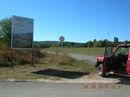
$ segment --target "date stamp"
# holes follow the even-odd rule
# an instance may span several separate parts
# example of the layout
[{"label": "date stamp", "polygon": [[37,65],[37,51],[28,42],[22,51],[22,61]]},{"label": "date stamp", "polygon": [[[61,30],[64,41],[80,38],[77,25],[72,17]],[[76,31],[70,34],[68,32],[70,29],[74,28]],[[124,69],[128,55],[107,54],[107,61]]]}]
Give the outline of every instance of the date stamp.
[{"label": "date stamp", "polygon": [[85,85],[84,83],[84,88],[87,89],[121,89],[122,87],[123,86],[119,84],[109,83],[86,83]]}]

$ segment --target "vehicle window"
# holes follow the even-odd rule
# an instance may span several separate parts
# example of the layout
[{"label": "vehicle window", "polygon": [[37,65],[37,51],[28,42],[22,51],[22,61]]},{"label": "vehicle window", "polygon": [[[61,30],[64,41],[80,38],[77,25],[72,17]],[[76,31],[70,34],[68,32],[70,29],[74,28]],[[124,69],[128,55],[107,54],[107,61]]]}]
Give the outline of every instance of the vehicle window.
[{"label": "vehicle window", "polygon": [[115,53],[115,55],[122,54],[127,55],[128,53],[129,48],[122,47],[118,48],[118,49]]},{"label": "vehicle window", "polygon": [[105,50],[105,55],[104,56],[106,57],[110,57],[113,52],[113,48],[111,47],[107,47]]}]

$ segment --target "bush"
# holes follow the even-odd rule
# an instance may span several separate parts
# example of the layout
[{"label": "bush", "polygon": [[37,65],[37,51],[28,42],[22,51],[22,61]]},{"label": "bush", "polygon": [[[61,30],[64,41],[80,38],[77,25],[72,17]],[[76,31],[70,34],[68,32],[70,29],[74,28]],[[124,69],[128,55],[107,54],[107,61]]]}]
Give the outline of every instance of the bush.
[{"label": "bush", "polygon": [[41,52],[41,50],[39,49],[35,49],[34,52],[34,57],[36,58],[40,58],[43,57],[41,58],[45,57],[45,52]]},{"label": "bush", "polygon": [[63,53],[59,54],[58,55],[56,54],[48,54],[48,63],[55,64],[60,64],[65,65],[69,64],[72,59],[68,54],[69,53]]},{"label": "bush", "polygon": [[64,53],[60,56],[59,60],[59,64],[64,64],[62,65],[66,64],[69,64],[71,60],[71,57],[67,54],[69,53]]},{"label": "bush", "polygon": [[10,50],[6,50],[2,49],[0,51],[0,66],[4,67],[2,66],[8,66],[9,65],[10,57]]},{"label": "bush", "polygon": [[[15,65],[21,65],[31,63],[32,59],[32,50],[28,49],[12,49],[12,52],[11,49],[1,49],[0,52],[0,66],[9,66],[11,63],[11,59],[14,66]],[[40,58],[45,57],[44,53],[41,53],[40,50],[34,50],[33,53],[33,58],[34,56],[33,60],[34,62],[38,62],[39,61],[34,58]],[[11,56],[11,52],[12,54],[12,59]]]}]

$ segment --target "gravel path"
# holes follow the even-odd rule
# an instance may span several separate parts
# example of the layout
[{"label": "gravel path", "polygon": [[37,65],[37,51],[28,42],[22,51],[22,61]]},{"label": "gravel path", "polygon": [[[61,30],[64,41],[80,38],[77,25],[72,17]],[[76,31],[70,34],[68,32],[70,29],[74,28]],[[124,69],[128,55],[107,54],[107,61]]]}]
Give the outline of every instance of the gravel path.
[{"label": "gravel path", "polygon": [[76,54],[70,53],[69,55],[74,58],[78,60],[80,60],[88,62],[94,65],[96,64],[96,57],[94,56],[90,56],[86,55]]},{"label": "gravel path", "polygon": [[[96,57],[95,56],[91,56],[80,54],[69,53],[70,56],[75,59],[83,61],[88,62],[91,64],[95,65],[96,63]],[[56,52],[52,52],[48,51],[47,52],[52,54],[56,54]]]}]

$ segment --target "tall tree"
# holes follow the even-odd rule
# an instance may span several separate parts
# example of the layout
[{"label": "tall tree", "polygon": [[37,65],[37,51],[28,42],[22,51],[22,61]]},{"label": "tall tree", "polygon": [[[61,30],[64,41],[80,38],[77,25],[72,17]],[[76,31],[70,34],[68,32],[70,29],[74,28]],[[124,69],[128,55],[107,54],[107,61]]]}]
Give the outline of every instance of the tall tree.
[{"label": "tall tree", "polygon": [[114,37],[114,44],[115,46],[118,45],[119,42],[118,37]]},{"label": "tall tree", "polygon": [[93,47],[93,43],[94,42],[90,41],[88,42],[87,43],[88,48],[89,47]]},{"label": "tall tree", "polygon": [[0,44],[1,42],[0,46],[3,46],[4,44],[4,47],[10,47],[11,41],[11,18],[6,18],[1,20],[0,21]]}]

